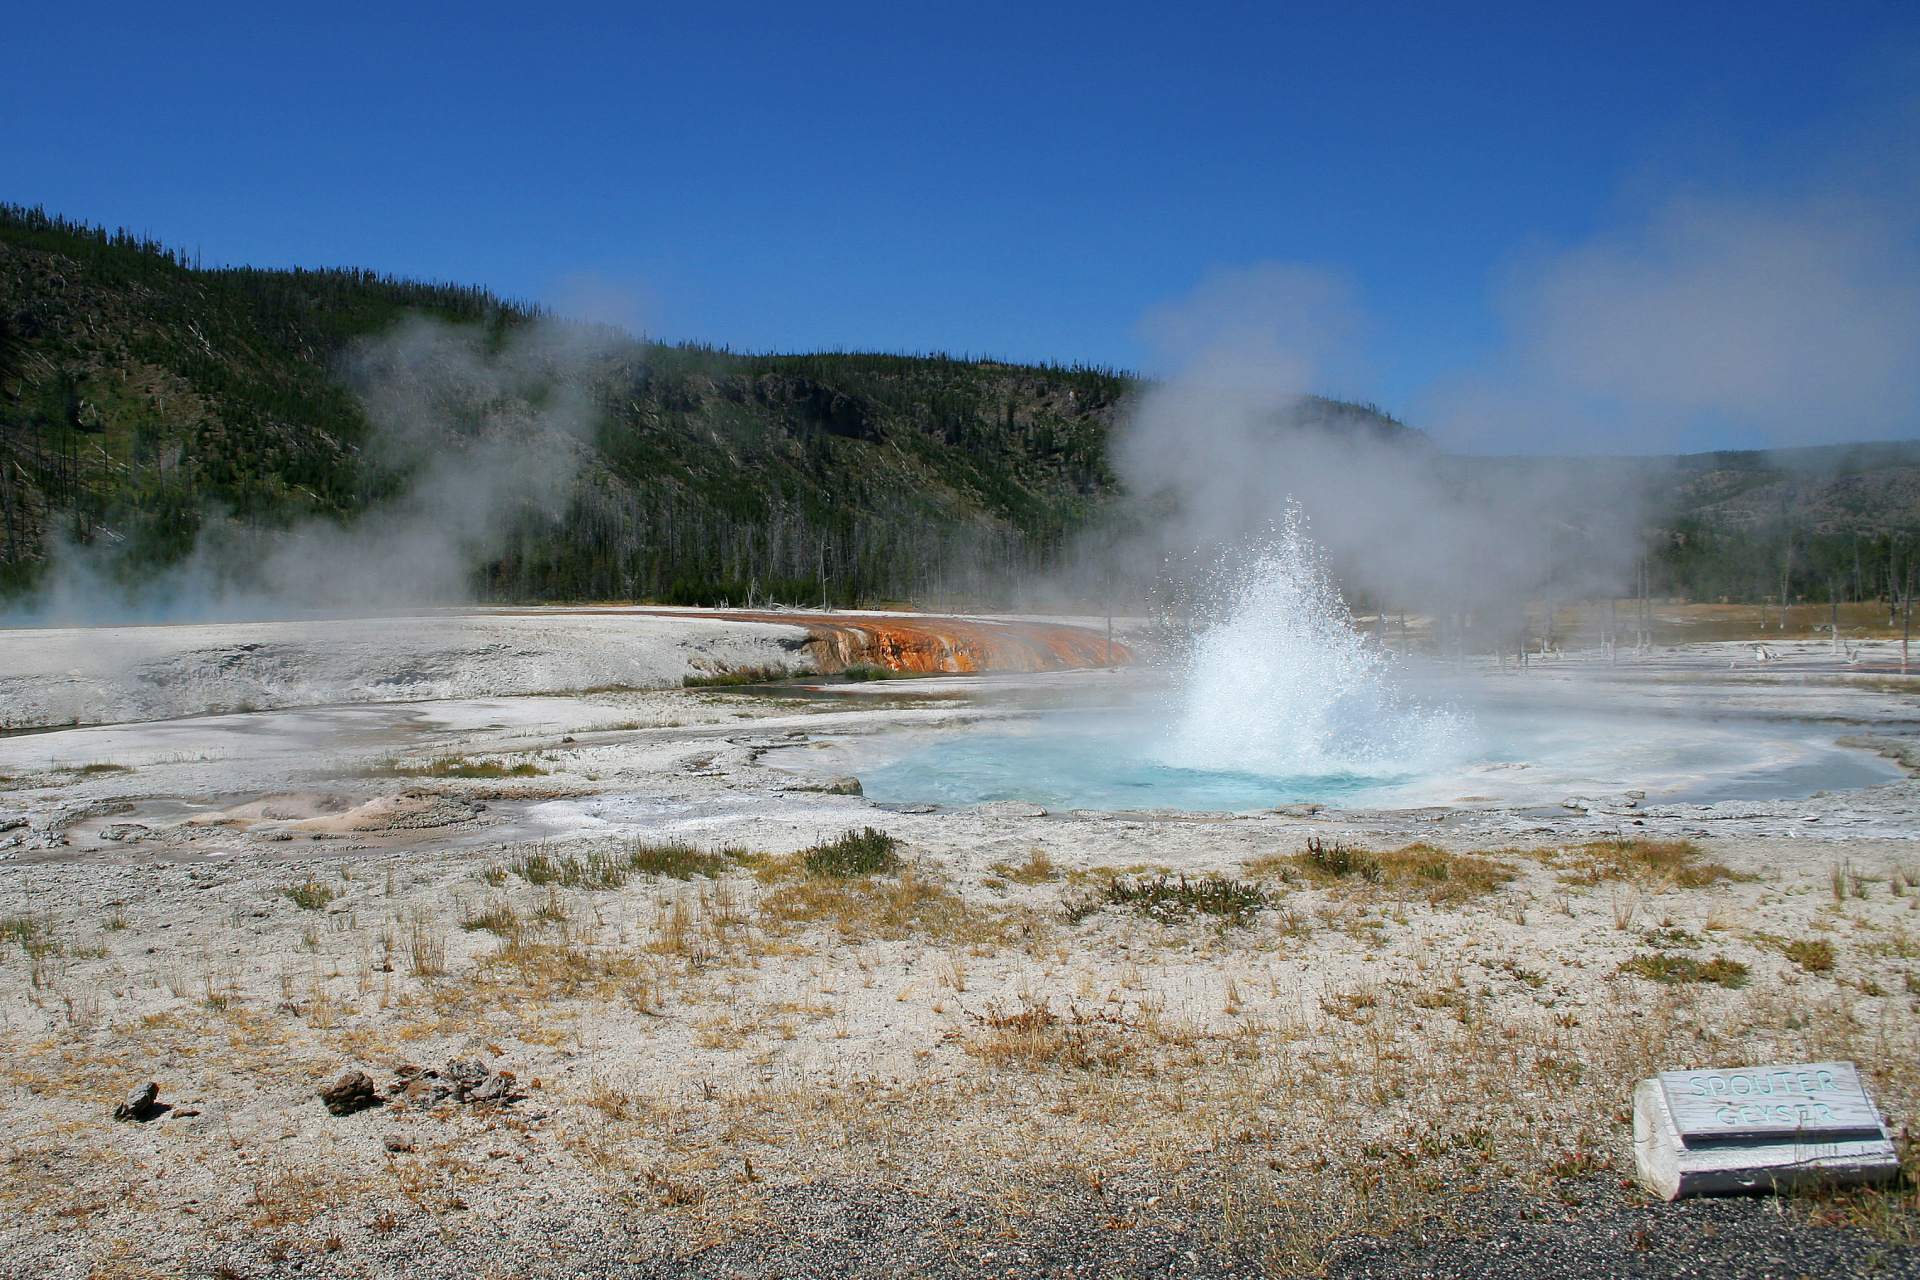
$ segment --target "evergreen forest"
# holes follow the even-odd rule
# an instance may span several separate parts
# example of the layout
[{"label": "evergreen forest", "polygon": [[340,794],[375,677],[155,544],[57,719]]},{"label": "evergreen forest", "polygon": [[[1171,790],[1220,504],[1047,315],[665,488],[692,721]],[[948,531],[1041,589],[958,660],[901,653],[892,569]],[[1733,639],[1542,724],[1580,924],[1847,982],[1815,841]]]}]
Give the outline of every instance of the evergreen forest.
[{"label": "evergreen forest", "polygon": [[[567,601],[1004,604],[1022,577],[1058,568],[1090,530],[1144,518],[1129,508],[1111,456],[1114,433],[1139,385],[1110,369],[872,353],[752,354],[582,330],[576,350],[539,356],[551,378],[476,392],[444,416],[454,437],[463,421],[495,423],[549,413],[560,381],[581,408],[568,417],[564,482],[551,492],[519,494],[469,568],[468,593],[493,602]],[[217,525],[266,535],[324,524],[346,528],[417,483],[421,459],[382,441],[379,408],[355,379],[371,343],[423,322],[460,335],[479,361],[564,324],[478,287],[403,280],[365,270],[205,268],[168,246],[17,206],[0,206],[0,596],[30,599],[58,556],[85,556],[131,588],[189,560]],[[1920,532],[1920,443],[1632,460],[1644,491],[1647,582],[1654,595],[1733,601],[1890,598],[1909,589]],[[1407,431],[1371,408],[1316,400],[1322,419]]]}]

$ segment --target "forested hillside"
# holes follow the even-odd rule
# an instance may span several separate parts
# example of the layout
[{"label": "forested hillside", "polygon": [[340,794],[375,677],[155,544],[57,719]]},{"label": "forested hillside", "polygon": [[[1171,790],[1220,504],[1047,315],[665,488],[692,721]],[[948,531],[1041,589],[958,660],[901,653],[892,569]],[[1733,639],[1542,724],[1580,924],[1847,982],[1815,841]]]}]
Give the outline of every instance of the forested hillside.
[{"label": "forested hillside", "polygon": [[1650,461],[1648,487],[1657,525],[1650,530],[1654,592],[1709,601],[1896,599],[1920,581],[1920,442],[1892,442],[1757,452],[1724,452]]},{"label": "forested hillside", "polygon": [[[1092,520],[1142,518],[1120,505],[1110,437],[1134,385],[1109,370],[876,354],[748,355],[579,331],[478,288],[418,283],[355,270],[202,269],[162,245],[0,205],[0,596],[30,597],[56,555],[89,558],[96,571],[136,587],[181,564],[221,529],[242,528],[269,539],[292,530],[351,526],[418,486],[421,461],[385,448],[357,360],[412,322],[439,322],[482,360],[560,331],[567,354],[532,360],[537,376],[454,404],[446,444],[511,399],[523,419],[568,388],[588,407],[567,425],[564,479],[555,491],[502,501],[495,534],[472,544],[467,588],[489,600],[823,601],[997,601],[1029,571],[1051,569]],[[1864,599],[1905,591],[1920,538],[1920,443],[1601,461],[1444,458],[1424,437],[1369,407],[1309,398],[1291,419],[1421,451],[1470,487],[1556,467],[1623,495],[1617,519],[1642,521],[1653,592],[1699,599]],[[1583,533],[1563,531],[1573,557]]]},{"label": "forested hillside", "polygon": [[[685,603],[760,597],[874,601],[971,586],[1041,562],[1115,488],[1106,442],[1128,384],[1109,371],[883,355],[742,356],[704,348],[600,341],[585,366],[596,407],[568,499],[556,508],[509,512],[510,536],[478,574],[482,594],[499,599],[653,598]],[[186,556],[210,516],[285,528],[313,518],[344,521],[406,485],[407,474],[369,446],[369,417],[340,372],[355,344],[413,314],[482,328],[499,345],[544,317],[478,289],[421,284],[355,271],[200,270],[162,246],[10,207],[0,210],[0,514],[4,519],[4,586],[16,592],[32,587],[54,539],[110,552],[118,573],[134,576]]]}]

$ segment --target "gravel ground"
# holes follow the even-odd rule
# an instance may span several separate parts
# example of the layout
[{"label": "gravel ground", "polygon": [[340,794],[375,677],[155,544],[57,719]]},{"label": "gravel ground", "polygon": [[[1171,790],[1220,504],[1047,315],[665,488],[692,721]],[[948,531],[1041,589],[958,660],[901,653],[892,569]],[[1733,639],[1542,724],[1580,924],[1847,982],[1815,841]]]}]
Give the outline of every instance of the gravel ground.
[{"label": "gravel ground", "polygon": [[[1253,1248],[1223,1249],[1182,1221],[1168,1203],[1147,1210],[1092,1196],[1054,1198],[1045,1209],[1015,1214],[984,1199],[929,1197],[898,1187],[859,1188],[820,1184],[773,1193],[759,1203],[754,1222],[718,1241],[691,1239],[671,1215],[640,1212],[617,1218],[566,1210],[469,1223],[458,1235],[397,1232],[383,1251],[345,1255],[310,1253],[274,1260],[245,1243],[185,1262],[180,1273],[222,1277],[375,1276],[414,1280],[460,1277],[713,1277],[722,1280],[813,1280],[826,1277],[1231,1276],[1304,1274]],[[1920,1276],[1920,1249],[1888,1243],[1857,1227],[1811,1225],[1802,1208],[1767,1198],[1706,1199],[1652,1204],[1611,1176],[1561,1182],[1558,1204],[1495,1190],[1452,1204],[1445,1224],[1427,1223],[1385,1238],[1369,1236],[1340,1240],[1323,1255],[1329,1277],[1581,1277],[1592,1280],[1687,1276],[1750,1280],[1796,1280],[1800,1277]]]}]

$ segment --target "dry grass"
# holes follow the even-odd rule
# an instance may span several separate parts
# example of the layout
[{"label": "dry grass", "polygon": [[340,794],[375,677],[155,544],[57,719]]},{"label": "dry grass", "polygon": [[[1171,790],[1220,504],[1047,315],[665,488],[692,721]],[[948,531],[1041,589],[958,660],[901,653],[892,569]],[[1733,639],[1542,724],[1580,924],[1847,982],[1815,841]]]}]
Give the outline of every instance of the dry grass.
[{"label": "dry grass", "polygon": [[1784,956],[1805,971],[1812,973],[1823,973],[1831,971],[1835,967],[1836,959],[1833,943],[1823,940],[1797,940],[1785,942],[1779,948]]},{"label": "dry grass", "polygon": [[[291,1199],[305,1174],[259,1148],[205,1146],[207,1166],[234,1188],[230,1206],[196,1221],[263,1242],[345,1238],[348,1257],[373,1238],[422,1226],[457,1231],[460,1197],[540,1184],[588,1212],[645,1210],[662,1232],[718,1230],[753,1211],[757,1189],[909,1169],[917,1184],[1010,1206],[1125,1184],[1125,1215],[1145,1212],[1146,1187],[1178,1207],[1196,1249],[1229,1249],[1274,1272],[1317,1270],[1339,1237],[1445,1223],[1463,1189],[1503,1178],[1551,1203],[1555,1178],[1605,1169],[1628,1152],[1622,1105],[1635,1079],[1673,1064],[1853,1058],[1898,1124],[1920,1106],[1920,1040],[1904,999],[1859,1005],[1869,988],[1780,976],[1736,990],[1738,939],[1690,932],[1726,891],[1671,898],[1642,922],[1639,903],[1716,863],[1610,849],[1604,880],[1630,896],[1629,933],[1608,930],[1603,903],[1535,939],[1474,904],[1512,882],[1520,854],[1458,855],[1419,843],[1386,852],[1333,848],[1255,863],[1270,901],[1252,931],[1166,928],[1126,917],[1073,933],[990,892],[967,897],[924,861],[866,874],[810,874],[804,855],[744,858],[606,889],[584,856],[573,885],[502,870],[500,890],[456,908],[449,888],[473,889],[470,864],[392,895],[385,934],[356,933],[350,915],[278,917],[284,940],[310,924],[315,954],[281,955],[284,992],[221,951],[145,958],[141,1002],[179,998],[162,1011],[116,1002],[111,962],[80,959],[83,926],[33,914],[0,918],[0,954],[41,952],[45,970],[0,969],[0,980],[42,1002],[40,1041],[9,1031],[4,1040],[24,1108],[56,1095],[94,1109],[152,1061],[313,1106],[310,1082],[350,1061],[384,1064],[405,1048],[418,1060],[496,1039],[558,1117],[537,1132],[483,1129],[464,1112],[413,1152],[339,1157],[342,1181],[313,1193],[327,1211],[305,1222]],[[1907,1200],[1847,1194],[1794,1201],[1813,1220],[1856,1221],[1896,1239],[1920,1209]],[[1849,945],[1902,959],[1917,948],[1900,912]],[[0,1189],[0,1202],[72,1207],[55,1170],[40,1190]],[[1070,879],[1038,852],[997,873],[1032,885]],[[1592,869],[1586,845],[1533,873],[1536,892],[1557,873]],[[1306,964],[1289,940],[1316,912],[1327,928]],[[883,1021],[903,1050],[881,1070],[870,1029]],[[1554,953],[1590,943],[1607,959],[1582,973]],[[1393,911],[1393,897],[1427,897],[1436,911],[1408,922]],[[1905,906],[1884,894],[1852,914]],[[446,1121],[412,1113],[394,1123],[436,1127]],[[1657,954],[1616,963],[1633,941]]]},{"label": "dry grass", "polygon": [[419,766],[389,761],[369,772],[376,776],[484,779],[516,778],[548,776],[548,772],[527,760],[510,765],[497,760],[474,760],[458,757],[437,758]]},{"label": "dry grass", "polygon": [[1064,1013],[1056,1012],[1049,1003],[1028,998],[1008,1009],[994,1004],[984,1012],[970,1016],[971,1029],[963,1043],[967,1053],[994,1067],[1057,1068],[1073,1071],[1123,1072],[1135,1067],[1143,1054],[1173,1041],[1159,1026],[1132,1020],[1106,1008],[1086,1011],[1070,1004]]},{"label": "dry grass", "polygon": [[1635,956],[1621,964],[1619,972],[1662,983],[1712,983],[1732,989],[1746,985],[1749,975],[1749,966],[1720,956],[1708,961],[1698,961],[1692,957],[1650,953]]},{"label": "dry grass", "polygon": [[1611,880],[1658,883],[1682,888],[1703,888],[1722,883],[1751,882],[1758,877],[1734,872],[1722,863],[1705,860],[1702,849],[1688,840],[1615,839],[1590,842],[1564,852],[1573,865],[1560,878],[1569,885],[1596,886]]},{"label": "dry grass", "polygon": [[1341,888],[1364,897],[1376,897],[1379,891],[1422,898],[1432,906],[1452,906],[1484,895],[1517,878],[1517,869],[1509,862],[1475,854],[1455,854],[1424,842],[1381,853],[1336,841],[1330,844],[1313,837],[1301,853],[1260,858],[1247,865],[1250,875],[1277,879],[1288,885]]},{"label": "dry grass", "polygon": [[1026,912],[976,909],[947,886],[909,867],[896,876],[852,878],[807,878],[778,886],[761,896],[759,916],[769,930],[778,933],[814,927],[830,927],[845,939],[922,940],[939,945],[1008,943],[1032,930]]},{"label": "dry grass", "polygon": [[458,924],[463,931],[471,932],[485,930],[504,938],[517,937],[522,928],[522,921],[510,902],[503,899],[489,903],[486,907],[463,915]]},{"label": "dry grass", "polygon": [[1030,848],[1028,858],[1021,864],[1012,864],[1001,862],[992,864],[989,870],[1004,880],[1025,885],[1035,885],[1052,882],[1061,878],[1061,872],[1053,863],[1045,850],[1035,846]]},{"label": "dry grass", "polygon": [[513,937],[495,950],[480,957],[472,983],[479,993],[492,999],[508,994],[522,1000],[546,1001],[598,999],[631,1005],[646,1012],[655,1004],[656,971],[641,956],[629,950],[565,938],[545,942]]}]

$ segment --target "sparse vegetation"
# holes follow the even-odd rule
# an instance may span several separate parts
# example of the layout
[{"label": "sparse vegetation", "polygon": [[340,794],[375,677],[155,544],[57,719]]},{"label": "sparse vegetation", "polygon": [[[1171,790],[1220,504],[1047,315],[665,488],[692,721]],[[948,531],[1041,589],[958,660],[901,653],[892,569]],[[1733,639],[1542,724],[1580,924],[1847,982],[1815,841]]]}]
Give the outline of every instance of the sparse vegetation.
[{"label": "sparse vegetation", "polygon": [[521,925],[520,919],[511,904],[505,901],[496,901],[479,910],[467,914],[459,921],[460,929],[469,932],[485,930],[504,938],[513,937],[519,932]]},{"label": "sparse vegetation", "polygon": [[840,674],[846,680],[854,682],[865,682],[890,679],[900,674],[887,667],[869,663],[854,663],[845,667]]},{"label": "sparse vegetation", "polygon": [[1738,988],[1745,985],[1749,976],[1749,966],[1720,956],[1708,961],[1699,961],[1692,957],[1650,953],[1634,956],[1620,966],[1620,972],[1663,983],[1710,983],[1729,988]]},{"label": "sparse vegetation", "polygon": [[1184,923],[1196,915],[1216,916],[1223,926],[1249,927],[1271,900],[1267,892],[1255,884],[1216,877],[1170,879],[1163,875],[1152,879],[1126,880],[1113,879],[1090,903],[1086,900],[1068,906],[1064,914],[1072,923],[1085,919],[1101,906],[1118,906],[1166,924]]},{"label": "sparse vegetation", "polygon": [[1805,971],[1812,973],[1826,973],[1834,968],[1836,960],[1834,948],[1830,940],[1790,940],[1780,946],[1781,954]]},{"label": "sparse vegetation", "polygon": [[730,687],[773,682],[812,676],[811,668],[795,668],[780,665],[744,667],[731,670],[683,676],[682,686],[688,688]]},{"label": "sparse vegetation", "polygon": [[1562,874],[1562,881],[1571,885],[1596,886],[1609,880],[1660,881],[1682,888],[1701,888],[1728,882],[1751,882],[1756,876],[1734,872],[1722,863],[1707,861],[1698,846],[1687,840],[1616,839],[1588,842],[1569,851],[1574,868]]},{"label": "sparse vegetation", "polygon": [[1261,858],[1248,865],[1250,875],[1279,878],[1283,883],[1329,886],[1362,885],[1399,895],[1414,894],[1433,905],[1454,904],[1482,896],[1513,880],[1518,872],[1511,863],[1476,854],[1455,854],[1426,843],[1417,843],[1395,850],[1378,852],[1310,836],[1305,850],[1296,855]]},{"label": "sparse vegetation", "polygon": [[584,857],[560,854],[548,845],[538,845],[516,854],[508,863],[508,870],[531,885],[540,886],[552,885],[574,889],[615,889],[626,882],[626,870],[615,856],[598,852],[589,852]]},{"label": "sparse vegetation", "polygon": [[581,854],[568,854],[549,844],[539,844],[519,850],[504,864],[491,864],[478,874],[491,887],[504,887],[510,874],[534,886],[603,891],[621,888],[634,873],[683,880],[696,876],[716,878],[734,867],[744,851],[732,850],[707,851],[682,842],[658,843],[637,839],[628,841],[618,853],[593,849]]},{"label": "sparse vegetation", "polygon": [[835,840],[807,848],[801,855],[807,875],[814,877],[846,878],[889,873],[900,867],[897,839],[884,831],[870,826],[860,830],[849,830]]},{"label": "sparse vegetation", "polygon": [[56,951],[51,919],[26,913],[0,917],[0,946],[11,942],[30,958],[38,959]]},{"label": "sparse vegetation", "polygon": [[323,909],[338,896],[331,887],[316,879],[311,878],[301,884],[283,887],[279,893],[304,910],[315,911]]},{"label": "sparse vegetation", "polygon": [[497,761],[475,761],[457,757],[447,757],[433,760],[423,765],[405,765],[391,762],[378,772],[388,776],[477,779],[497,779],[547,776],[549,772],[528,761],[510,765]]}]

